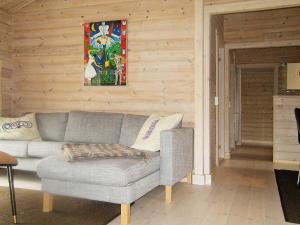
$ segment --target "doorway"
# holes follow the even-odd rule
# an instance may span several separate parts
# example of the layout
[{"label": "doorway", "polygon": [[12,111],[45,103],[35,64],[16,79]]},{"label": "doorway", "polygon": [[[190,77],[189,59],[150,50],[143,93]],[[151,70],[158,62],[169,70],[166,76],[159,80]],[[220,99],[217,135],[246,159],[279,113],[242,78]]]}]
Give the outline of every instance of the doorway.
[{"label": "doorway", "polygon": [[[274,37],[277,35],[270,35],[265,33],[261,34],[261,40],[255,41],[252,40],[251,31],[256,24],[252,24],[248,30],[242,31],[249,35],[247,42],[226,43],[226,38],[230,38],[234,41],[237,39],[243,39],[243,33],[236,31],[236,36],[228,36],[224,38],[225,59],[224,90],[214,96],[209,88],[209,97],[210,109],[213,104],[216,108],[216,112],[224,115],[224,129],[220,128],[220,121],[216,120],[217,124],[215,126],[211,119],[215,116],[210,112],[210,123],[204,123],[204,125],[209,125],[210,134],[212,134],[214,129],[217,129],[215,137],[210,136],[209,144],[210,154],[210,162],[214,163],[214,157],[222,159],[230,158],[232,150],[238,145],[257,145],[272,148],[273,129],[272,124],[272,99],[275,94],[278,80],[274,78],[276,71],[281,62],[272,63],[268,62],[260,62],[251,64],[277,64],[277,68],[268,65],[264,68],[254,69],[256,68],[240,68],[241,80],[252,75],[248,80],[254,78],[259,72],[262,76],[258,79],[263,79],[261,83],[265,82],[264,86],[258,83],[253,86],[249,84],[240,90],[240,100],[246,99],[245,106],[237,112],[235,94],[232,90],[231,81],[231,74],[232,70],[238,71],[240,64],[235,64],[236,68],[232,68],[230,54],[231,49],[238,49],[265,48],[283,46],[294,46],[299,44],[299,40],[287,41],[281,39],[269,41],[265,39],[268,35]],[[204,10],[204,39],[204,54],[212,56],[212,51],[216,51],[211,46],[215,40],[212,39],[213,21],[214,16],[229,15],[220,13],[227,13],[247,12],[257,10],[270,10],[270,8],[285,8],[284,3],[279,1],[269,5],[265,3],[261,5],[257,3],[252,5],[247,10],[242,7],[242,3],[237,4],[230,9],[219,7],[206,7],[210,10]],[[214,87],[210,83],[216,81],[210,76],[215,75],[212,71],[211,66],[208,62],[207,57],[204,56],[204,69],[205,79],[209,75],[210,88]],[[261,90],[265,96],[261,98],[261,102],[265,102],[265,105],[259,105],[260,103],[255,101],[254,97],[250,98],[250,91],[257,88]],[[239,136],[237,135],[235,122],[237,113],[240,113],[240,127]],[[219,105],[223,96],[224,98],[224,111],[220,110]],[[241,110],[247,109],[262,107],[262,110],[250,111]],[[235,16],[235,21],[239,21],[241,15]],[[252,118],[256,118],[256,124],[251,124]],[[253,21],[257,23],[256,18],[252,15],[253,20],[244,20],[247,21]],[[261,13],[265,15],[266,12],[255,11],[255,13]],[[205,113],[209,113],[204,108],[204,118],[206,118]],[[215,138],[216,148],[213,148],[214,138]],[[242,89],[249,87],[247,91],[242,92]],[[211,166],[212,169],[219,162],[216,159],[216,164]],[[276,14],[276,12],[268,12],[269,15]],[[206,31],[209,31],[210,36],[206,36]],[[204,98],[207,90],[204,87]],[[215,89],[216,94],[221,89]],[[205,28],[209,24],[209,29]],[[278,28],[272,26],[274,30]],[[208,60],[213,61],[213,57]],[[259,28],[255,31],[260,32]],[[223,137],[224,141],[219,139]],[[221,150],[222,146],[225,151]],[[217,145],[220,141],[220,146]],[[260,85],[261,87],[254,86]],[[232,29],[236,29],[234,26]]]},{"label": "doorway", "polygon": [[231,80],[230,85],[230,100],[233,104],[230,112],[231,116],[230,122],[232,129],[230,140],[230,156],[237,150],[241,150],[243,146],[249,146],[264,147],[264,151],[269,147],[269,156],[273,156],[273,133],[274,135],[273,124],[274,120],[273,115],[273,97],[279,95],[287,95],[286,84],[286,65],[289,63],[295,63],[299,61],[300,53],[300,46],[284,46],[282,47],[252,48],[236,49],[230,49],[230,68],[231,66],[230,77]]},{"label": "doorway", "polygon": [[276,78],[275,69],[266,65],[252,66],[250,67],[238,66],[238,74],[240,74],[240,86],[238,86],[240,94],[236,96],[239,103],[240,108],[236,115],[240,117],[239,131],[240,135],[236,141],[237,144],[247,145],[266,146],[272,147],[273,143],[273,95],[275,95],[274,90],[274,85]]},{"label": "doorway", "polygon": [[251,158],[255,156],[264,156],[272,162],[273,146],[273,96],[277,94],[278,90],[278,69],[280,65],[274,64],[240,64],[236,65],[235,74],[231,75],[235,79],[233,90],[234,88],[234,100],[235,104],[234,115],[234,143],[232,155],[242,155]]}]

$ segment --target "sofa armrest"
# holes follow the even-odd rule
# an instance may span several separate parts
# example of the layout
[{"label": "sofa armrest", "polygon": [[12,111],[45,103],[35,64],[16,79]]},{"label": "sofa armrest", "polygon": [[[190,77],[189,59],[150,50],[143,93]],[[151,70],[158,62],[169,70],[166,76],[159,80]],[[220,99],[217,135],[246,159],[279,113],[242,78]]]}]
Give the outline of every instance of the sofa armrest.
[{"label": "sofa armrest", "polygon": [[194,133],[192,128],[180,128],[176,129],[161,131],[160,140],[160,185],[173,185],[181,180],[186,177],[188,173],[192,172],[193,166],[193,160],[194,138]]}]

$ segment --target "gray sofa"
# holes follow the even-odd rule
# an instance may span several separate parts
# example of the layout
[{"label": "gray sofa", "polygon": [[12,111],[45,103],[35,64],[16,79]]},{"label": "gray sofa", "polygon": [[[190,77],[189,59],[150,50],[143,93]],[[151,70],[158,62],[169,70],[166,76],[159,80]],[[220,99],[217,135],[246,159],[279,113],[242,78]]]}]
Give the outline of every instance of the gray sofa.
[{"label": "gray sofa", "polygon": [[5,152],[18,158],[18,165],[13,168],[26,171],[33,171],[33,172],[37,170],[37,166],[42,159],[47,157],[61,152],[62,145],[64,144],[64,140],[65,132],[68,120],[69,113],[37,113],[36,118],[38,126],[39,131],[43,141],[28,141],[6,140],[0,140],[0,147],[1,151]]},{"label": "gray sofa", "polygon": [[[87,112],[71,112],[69,113],[37,114],[37,120],[41,136],[44,141],[38,142],[17,142],[19,147],[11,147],[7,152],[12,154],[9,150],[23,149],[17,155],[19,162],[19,169],[36,170],[42,181],[42,190],[44,194],[43,212],[50,212],[53,208],[53,195],[62,195],[88,199],[121,204],[121,224],[128,224],[130,220],[130,204],[138,199],[159,185],[164,185],[166,192],[166,202],[170,202],[172,198],[172,186],[186,176],[191,183],[191,177],[193,157],[193,128],[179,128],[161,132],[161,145],[160,152],[150,152],[147,159],[106,159],[70,162],[66,162],[61,148],[64,143],[101,143],[112,144],[117,143],[129,146],[133,144],[142,126],[147,118],[146,116],[129,115],[113,113]],[[4,141],[0,142],[0,148]]]}]

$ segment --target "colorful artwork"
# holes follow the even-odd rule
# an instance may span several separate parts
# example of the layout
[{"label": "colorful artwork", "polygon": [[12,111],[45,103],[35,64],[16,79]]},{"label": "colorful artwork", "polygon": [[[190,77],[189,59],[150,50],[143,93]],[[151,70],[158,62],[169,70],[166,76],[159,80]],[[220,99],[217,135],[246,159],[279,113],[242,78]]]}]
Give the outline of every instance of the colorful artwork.
[{"label": "colorful artwork", "polygon": [[127,47],[127,20],[117,20],[115,21],[96,22],[84,24],[84,62],[85,66],[84,77],[84,86],[117,86],[126,85],[127,75],[126,65]]}]

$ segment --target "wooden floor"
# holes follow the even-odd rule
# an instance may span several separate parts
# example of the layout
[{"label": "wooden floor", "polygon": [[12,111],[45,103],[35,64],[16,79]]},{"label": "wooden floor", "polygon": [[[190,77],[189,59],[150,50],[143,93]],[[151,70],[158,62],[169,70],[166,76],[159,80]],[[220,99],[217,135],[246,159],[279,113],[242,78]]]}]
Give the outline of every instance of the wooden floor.
[{"label": "wooden floor", "polygon": [[[182,183],[175,185],[174,190],[174,201],[167,206],[164,202],[164,191],[163,187],[159,187],[137,201],[132,207],[132,225],[275,225],[292,224],[290,223],[285,223],[281,207],[278,193],[273,171],[274,167],[288,169],[298,169],[298,165],[286,165],[282,164],[274,165],[272,162],[272,148],[242,147],[232,153],[232,159],[223,161],[220,167],[213,172],[213,186],[199,186]],[[22,172],[16,170],[15,183],[17,187],[40,190],[40,182],[36,175]],[[4,173],[0,171],[0,186],[7,186],[7,178]],[[108,225],[120,225],[120,218],[117,218]]]},{"label": "wooden floor", "polygon": [[[281,207],[273,170],[276,167],[286,168],[286,165],[273,165],[272,160],[272,149],[268,148],[247,147],[243,147],[236,150],[232,155],[232,159],[224,161],[220,167],[214,171],[214,180],[212,186],[198,186],[181,183],[175,186],[174,200],[172,204],[168,205],[164,204],[163,199],[163,187],[157,188],[136,202],[132,209],[132,225],[277,225],[290,224],[292,223],[285,223]],[[119,224],[120,218],[117,218],[108,225],[115,225]],[[296,170],[296,166],[291,166]]]}]

